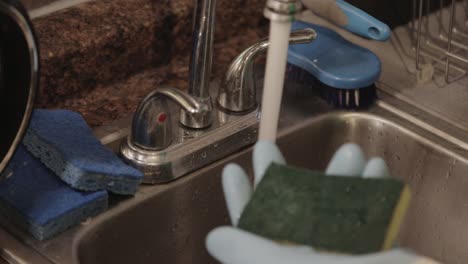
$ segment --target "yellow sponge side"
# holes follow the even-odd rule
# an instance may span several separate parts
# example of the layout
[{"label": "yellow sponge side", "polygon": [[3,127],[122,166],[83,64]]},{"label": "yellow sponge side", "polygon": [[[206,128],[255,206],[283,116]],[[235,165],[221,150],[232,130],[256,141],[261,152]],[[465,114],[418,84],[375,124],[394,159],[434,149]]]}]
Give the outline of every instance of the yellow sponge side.
[{"label": "yellow sponge side", "polygon": [[400,198],[394,210],[391,222],[387,230],[387,234],[382,249],[385,250],[393,248],[402,223],[406,214],[406,212],[409,207],[411,199],[411,193],[410,189],[407,184],[402,191]]}]

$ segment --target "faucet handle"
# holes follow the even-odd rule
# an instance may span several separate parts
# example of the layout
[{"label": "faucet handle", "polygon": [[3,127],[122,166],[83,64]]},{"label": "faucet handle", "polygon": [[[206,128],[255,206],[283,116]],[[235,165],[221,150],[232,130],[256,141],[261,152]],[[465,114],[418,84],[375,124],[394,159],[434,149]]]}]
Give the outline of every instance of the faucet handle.
[{"label": "faucet handle", "polygon": [[169,146],[172,141],[172,123],[167,99],[170,99],[176,103],[182,108],[182,112],[196,116],[200,115],[202,116],[210,110],[207,106],[199,102],[194,98],[186,93],[172,87],[164,86],[153,91],[144,98],[139,105],[134,115],[131,134],[129,139],[131,144],[140,148],[148,150],[160,150]]},{"label": "faucet handle", "polygon": [[171,124],[172,122],[169,110],[167,99],[165,96],[155,96],[161,94],[161,90],[155,90],[144,98],[139,105],[135,113],[133,118],[131,134],[130,138],[132,143],[133,144],[144,149],[153,150],[159,150],[167,147],[171,144],[172,138],[172,129]]},{"label": "faucet handle", "polygon": [[120,156],[130,165],[144,172],[143,183],[152,183],[170,180],[173,176],[172,172],[171,163],[166,161],[168,152],[165,149],[169,147],[173,142],[173,128],[179,126],[171,120],[170,110],[168,103],[168,99],[176,103],[187,115],[200,116],[206,116],[211,110],[209,106],[186,93],[175,88],[164,86],[153,91],[144,98],[139,105],[134,115],[130,135],[122,143],[120,147]]},{"label": "faucet handle", "polygon": [[[257,104],[256,95],[256,83],[254,78],[253,65],[258,55],[266,51],[270,44],[268,39],[266,38],[248,48],[235,58],[229,67],[223,84],[220,88],[217,99],[218,106],[223,109],[229,112],[240,113],[244,113],[252,111],[256,108]],[[291,32],[289,40],[289,44],[303,44],[312,42],[317,36],[316,31],[310,28],[306,28],[304,29]]]}]

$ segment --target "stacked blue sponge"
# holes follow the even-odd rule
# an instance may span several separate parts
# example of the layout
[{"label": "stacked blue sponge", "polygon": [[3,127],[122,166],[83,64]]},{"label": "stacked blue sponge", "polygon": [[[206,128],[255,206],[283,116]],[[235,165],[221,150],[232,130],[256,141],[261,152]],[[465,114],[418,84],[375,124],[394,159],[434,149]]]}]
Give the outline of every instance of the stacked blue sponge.
[{"label": "stacked blue sponge", "polygon": [[0,214],[5,218],[16,224],[23,229],[29,232],[39,240],[46,239],[89,217],[93,216],[103,211],[107,208],[107,202],[108,196],[106,191],[88,192],[82,192],[75,190],[62,181],[26,150],[24,146],[20,145],[10,163],[4,172],[7,177],[0,185]]},{"label": "stacked blue sponge", "polygon": [[81,222],[87,218],[98,214],[107,209],[108,199],[107,191],[119,194],[134,194],[143,178],[142,173],[124,164],[116,155],[106,148],[96,139],[84,120],[78,113],[65,110],[34,110],[30,125],[22,144],[18,149],[3,174],[7,177],[0,185],[0,215],[27,231],[40,240],[49,238],[66,229]]},{"label": "stacked blue sponge", "polygon": [[105,189],[118,194],[134,194],[142,180],[143,176],[141,172],[125,164],[110,150],[104,147],[94,135],[80,114],[66,110],[34,110],[29,128],[22,142],[32,154],[43,162],[47,167],[53,171],[64,181],[74,188],[86,191],[100,190]]}]

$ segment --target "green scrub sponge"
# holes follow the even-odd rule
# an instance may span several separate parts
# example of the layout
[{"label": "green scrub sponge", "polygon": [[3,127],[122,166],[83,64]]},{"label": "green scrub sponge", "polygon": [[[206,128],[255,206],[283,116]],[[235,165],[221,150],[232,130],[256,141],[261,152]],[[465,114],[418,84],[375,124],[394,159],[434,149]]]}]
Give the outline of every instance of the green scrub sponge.
[{"label": "green scrub sponge", "polygon": [[371,253],[392,247],[410,200],[410,193],[408,187],[400,180],[393,178],[374,178],[327,176],[318,172],[305,170],[282,165],[272,164],[259,184],[249,203],[246,207],[239,222],[239,227],[250,232],[281,242],[309,245],[317,249],[329,251],[353,254]]}]

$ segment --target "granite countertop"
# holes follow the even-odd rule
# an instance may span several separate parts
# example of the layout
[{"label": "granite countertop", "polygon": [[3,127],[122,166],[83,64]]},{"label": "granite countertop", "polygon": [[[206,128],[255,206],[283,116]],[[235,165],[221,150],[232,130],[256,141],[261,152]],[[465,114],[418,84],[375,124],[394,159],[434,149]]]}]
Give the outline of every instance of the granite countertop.
[{"label": "granite countertop", "polygon": [[[161,84],[168,84],[185,90],[187,86],[189,58],[191,53],[193,0],[100,0],[83,3],[33,20],[39,40],[41,52],[41,70],[40,87],[36,106],[48,108],[65,108],[81,112],[91,127],[95,127],[132,113],[143,96]],[[230,61],[244,49],[267,35],[267,20],[262,17],[265,0],[217,0],[217,7],[213,78],[222,78]],[[410,4],[407,0],[385,1],[359,0],[349,0],[350,3],[360,7],[393,26],[405,23],[410,17]]]},{"label": "granite countertop", "polygon": [[[193,8],[191,0],[101,0],[82,4],[33,20],[39,41],[41,54],[41,71],[40,86],[36,106],[44,108],[65,108],[80,112],[93,128],[132,113],[143,96],[161,84],[168,84],[183,89],[187,87],[189,58],[191,50],[191,25]],[[213,73],[213,78],[221,78],[231,60],[244,49],[267,35],[267,22],[262,15],[265,0],[244,0],[240,1],[218,0]]]},{"label": "granite countertop", "polygon": [[[48,106],[53,107],[70,109],[81,112],[90,126],[95,127],[126,116],[134,112],[140,100],[151,91],[161,85],[168,85],[185,90],[188,86],[189,56],[185,55],[176,55],[168,64],[150,68],[144,70],[131,75],[117,82],[106,84],[99,84],[89,91],[75,95],[57,102],[58,103]],[[215,44],[213,68],[213,78],[223,78],[227,67],[234,57],[244,49],[244,43],[248,43],[260,38],[260,33],[253,29],[249,29],[241,35],[232,37],[226,41]]]}]

